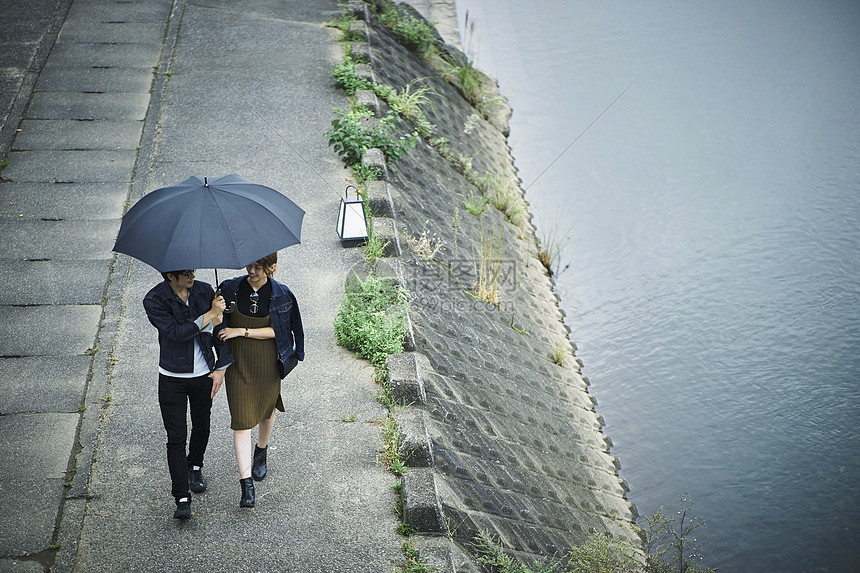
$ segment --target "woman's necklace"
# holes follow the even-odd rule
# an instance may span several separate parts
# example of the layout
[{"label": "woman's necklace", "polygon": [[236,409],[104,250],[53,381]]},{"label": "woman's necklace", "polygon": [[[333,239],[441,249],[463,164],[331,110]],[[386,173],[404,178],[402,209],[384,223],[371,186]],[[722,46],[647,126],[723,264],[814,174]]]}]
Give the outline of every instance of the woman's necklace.
[{"label": "woman's necklace", "polygon": [[256,314],[258,310],[259,295],[257,291],[265,285],[266,281],[265,279],[259,286],[255,287],[249,279],[248,283],[252,290],[249,296],[251,303],[249,309],[251,314]]}]

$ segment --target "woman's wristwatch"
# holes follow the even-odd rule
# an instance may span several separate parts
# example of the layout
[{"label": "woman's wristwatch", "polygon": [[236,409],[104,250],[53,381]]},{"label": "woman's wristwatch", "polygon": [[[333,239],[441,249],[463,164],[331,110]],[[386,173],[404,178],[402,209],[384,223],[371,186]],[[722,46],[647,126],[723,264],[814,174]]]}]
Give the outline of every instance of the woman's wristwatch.
[{"label": "woman's wristwatch", "polygon": [[247,327],[245,327],[244,337],[249,337],[249,331]]}]

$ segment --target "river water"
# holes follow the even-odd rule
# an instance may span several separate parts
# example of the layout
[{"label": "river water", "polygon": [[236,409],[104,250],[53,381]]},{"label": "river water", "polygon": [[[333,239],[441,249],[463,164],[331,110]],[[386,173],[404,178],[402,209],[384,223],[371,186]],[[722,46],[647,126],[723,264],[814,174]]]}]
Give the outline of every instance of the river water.
[{"label": "river water", "polygon": [[860,506],[856,483],[860,470],[860,3],[856,1],[656,0],[617,2],[457,0],[464,47],[498,83],[513,107],[510,144],[540,235],[562,244],[556,285],[581,359],[635,503],[642,515],[677,510],[679,496],[688,491],[696,513],[708,524],[697,532],[707,565],[728,572],[860,571]]}]

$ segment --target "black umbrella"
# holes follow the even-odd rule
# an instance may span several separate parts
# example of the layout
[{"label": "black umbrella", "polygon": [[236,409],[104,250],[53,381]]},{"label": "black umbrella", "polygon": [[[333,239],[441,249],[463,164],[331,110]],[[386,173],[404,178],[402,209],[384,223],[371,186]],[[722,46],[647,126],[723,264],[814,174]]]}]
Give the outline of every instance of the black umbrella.
[{"label": "black umbrella", "polygon": [[249,182],[238,175],[229,175],[213,179],[191,177],[176,185],[158,189],[144,196],[125,215],[113,250],[130,255],[163,272],[203,268],[215,268],[215,283],[218,284],[217,268],[239,269],[283,248],[299,243],[304,211],[292,201],[274,189]]},{"label": "black umbrella", "polygon": [[148,264],[161,272],[202,268],[220,268],[239,269],[283,248],[299,243],[304,211],[277,190],[249,182],[237,175],[228,175],[214,179],[191,177],[176,185],[158,189],[144,196],[125,215],[113,250],[127,254]]}]

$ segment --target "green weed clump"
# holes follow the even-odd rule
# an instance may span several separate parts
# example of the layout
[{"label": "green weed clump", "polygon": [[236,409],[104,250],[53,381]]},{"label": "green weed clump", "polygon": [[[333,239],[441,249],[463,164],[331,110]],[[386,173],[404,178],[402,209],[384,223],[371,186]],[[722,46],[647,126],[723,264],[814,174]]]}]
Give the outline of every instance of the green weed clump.
[{"label": "green weed clump", "polygon": [[345,113],[339,108],[335,108],[335,114],[339,117],[331,122],[332,128],[325,134],[329,139],[329,144],[347,165],[354,166],[360,163],[364,152],[372,148],[379,148],[389,162],[399,158],[415,145],[417,138],[417,134],[413,133],[407,136],[398,135],[398,119],[394,113],[390,112],[373,125],[363,126],[360,119],[371,117],[371,111],[355,109]]},{"label": "green weed clump", "polygon": [[355,67],[355,63],[350,57],[345,57],[343,61],[337,64],[332,67],[331,76],[336,86],[341,88],[348,96],[354,96],[357,90],[369,90],[373,88],[373,82],[356,74]]},{"label": "green weed clump", "polygon": [[463,197],[465,210],[476,217],[480,217],[480,215],[486,211],[489,202],[487,198],[481,195],[476,195],[472,193],[467,197]]},{"label": "green weed clump", "polygon": [[415,16],[403,7],[392,7],[385,10],[379,17],[380,22],[391,30],[400,43],[407,48],[424,56],[434,50],[436,41],[432,28],[422,19]]},{"label": "green weed clump", "polygon": [[483,83],[483,74],[474,67],[474,62],[468,58],[458,58],[454,62],[448,76],[452,82],[458,89],[465,99],[475,106],[479,105],[483,100],[485,95],[485,91]]},{"label": "green weed clump", "polygon": [[388,354],[401,354],[407,333],[406,318],[406,291],[391,281],[370,276],[363,282],[354,277],[346,284],[346,290],[334,322],[335,334],[340,345],[355,351],[359,357],[368,359],[370,363],[378,368],[384,368]]},{"label": "green weed clump", "polygon": [[373,181],[378,180],[382,177],[382,172],[381,168],[375,165],[367,165],[360,163],[353,166],[353,174],[358,185],[362,189],[364,189],[365,185],[368,181]]},{"label": "green weed clump", "polygon": [[568,569],[569,573],[636,573],[640,571],[640,565],[635,556],[635,548],[628,543],[618,541],[605,534],[593,533],[585,544],[574,547],[568,555],[569,564]]},{"label": "green weed clump", "polygon": [[349,35],[351,23],[355,18],[353,14],[349,12],[345,12],[335,17],[330,21],[326,23],[327,26],[333,28],[340,30],[344,35],[341,41],[349,41]]},{"label": "green weed clump", "polygon": [[431,566],[424,563],[419,559],[418,551],[414,544],[409,539],[401,545],[401,551],[405,559],[403,563],[399,565],[401,573],[441,573],[437,567]]}]

